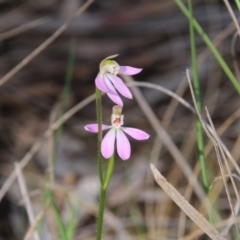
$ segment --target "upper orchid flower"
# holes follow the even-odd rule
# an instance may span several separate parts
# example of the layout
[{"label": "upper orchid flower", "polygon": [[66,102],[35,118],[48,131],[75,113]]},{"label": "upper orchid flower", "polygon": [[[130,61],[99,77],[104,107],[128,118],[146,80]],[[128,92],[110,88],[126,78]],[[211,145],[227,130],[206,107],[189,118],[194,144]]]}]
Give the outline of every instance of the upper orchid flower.
[{"label": "upper orchid flower", "polygon": [[[101,144],[101,150],[102,154],[106,159],[110,158],[113,154],[114,152],[115,140],[116,138],[117,150],[118,154],[122,160],[127,160],[130,158],[131,152],[131,148],[130,143],[128,139],[125,134],[126,133],[135,139],[140,140],[144,140],[149,138],[149,134],[139,129],[126,127],[122,127],[123,123],[123,119],[124,117],[121,113],[122,107],[120,106],[114,106],[113,109],[113,113],[111,117],[111,120],[112,126],[106,125],[102,125],[102,130],[110,129],[104,137]],[[99,132],[98,131],[98,124],[89,124],[85,126],[85,130],[95,133]]]},{"label": "upper orchid flower", "polygon": [[130,75],[134,75],[142,71],[142,69],[128,66],[119,66],[119,64],[115,61],[110,59],[115,57],[119,55],[112,55],[114,56],[110,56],[103,60],[100,64],[100,70],[95,80],[96,85],[101,91],[106,93],[113,102],[121,106],[123,106],[123,104],[122,100],[118,94],[118,92],[120,93],[127,98],[128,98],[132,99],[132,95],[130,91],[123,81],[118,77],[115,75],[119,74]]}]

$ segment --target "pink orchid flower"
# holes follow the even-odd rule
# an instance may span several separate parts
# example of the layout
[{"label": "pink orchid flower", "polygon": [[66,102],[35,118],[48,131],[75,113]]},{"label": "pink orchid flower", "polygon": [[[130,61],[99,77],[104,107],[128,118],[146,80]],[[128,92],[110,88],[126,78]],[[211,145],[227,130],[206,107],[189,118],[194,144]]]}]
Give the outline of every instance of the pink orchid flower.
[{"label": "pink orchid flower", "polygon": [[[145,140],[149,138],[149,134],[139,129],[135,128],[126,127],[122,127],[123,123],[123,118],[125,117],[118,112],[114,112],[111,117],[111,121],[112,125],[111,126],[107,125],[102,125],[102,130],[110,129],[104,137],[101,144],[101,150],[103,157],[107,159],[111,157],[113,155],[114,151],[115,143],[115,138],[116,140],[117,150],[119,157],[123,160],[127,160],[130,158],[131,152],[131,148],[130,143],[125,133],[129,135],[133,138],[137,140]],[[98,131],[98,124],[89,124],[85,126],[85,130],[95,133],[99,132]],[[116,109],[121,109],[120,105],[112,107]]]},{"label": "pink orchid flower", "polygon": [[127,98],[132,99],[132,95],[130,91],[121,78],[118,77],[117,74],[130,75],[134,75],[142,71],[142,69],[128,66],[119,66],[119,64],[115,61],[110,59],[115,57],[119,55],[112,55],[114,56],[110,56],[103,60],[100,64],[100,70],[95,80],[96,87],[100,89],[101,91],[106,93],[113,102],[121,106],[123,106],[123,102],[118,93],[119,91],[119,93]]}]

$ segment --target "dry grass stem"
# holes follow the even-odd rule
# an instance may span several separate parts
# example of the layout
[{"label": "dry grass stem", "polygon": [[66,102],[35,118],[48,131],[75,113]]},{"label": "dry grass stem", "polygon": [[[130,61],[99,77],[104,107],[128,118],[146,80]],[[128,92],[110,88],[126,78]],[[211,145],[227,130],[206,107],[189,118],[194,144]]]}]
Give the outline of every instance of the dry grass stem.
[{"label": "dry grass stem", "polygon": [[[228,187],[226,182],[224,169],[222,159],[223,158],[228,171],[230,171],[225,155],[226,152],[224,151],[223,144],[217,135],[209,114],[207,110],[206,108],[206,110],[208,119],[210,123],[210,126],[207,124],[205,122],[201,116],[201,115],[198,109],[191,81],[189,74],[189,70],[186,71],[186,72],[189,85],[194,104],[199,118],[202,124],[202,126],[205,132],[209,138],[212,142],[214,146],[216,153],[222,176],[226,192],[231,210],[233,217],[234,215],[236,228],[239,235],[239,230],[236,222],[236,218],[233,207],[229,192]],[[235,192],[236,195],[239,201],[239,196],[236,187],[235,183],[232,177],[231,176],[231,172],[227,172],[230,176]]]},{"label": "dry grass stem", "polygon": [[[189,71],[187,68],[186,73],[190,89],[193,99],[193,100],[195,107],[196,112],[202,124],[202,126],[205,132],[206,132],[210,131],[211,135],[213,134],[212,131],[211,127],[205,121],[202,117],[199,111],[198,111],[195,97],[189,73]],[[228,158],[234,166],[239,175],[240,175],[240,169],[236,161],[231,154],[223,142],[219,138],[219,143],[224,151]]]},{"label": "dry grass stem", "polygon": [[43,17],[38,19],[37,19],[27,23],[15,28],[0,34],[0,41],[2,41],[17,35],[29,30],[33,28],[37,27],[46,23],[50,21],[50,18],[48,17]]},{"label": "dry grass stem", "polygon": [[[200,229],[198,229],[189,234],[177,240],[193,240],[198,239],[198,237],[204,232]],[[231,220],[227,219],[228,220],[224,220],[213,224],[214,227],[219,228],[223,227],[229,224],[233,224],[235,222],[233,222],[231,218]],[[238,218],[237,220],[238,224],[240,222],[240,218]]]},{"label": "dry grass stem", "polygon": [[[186,214],[182,211],[181,210],[179,218],[178,231],[178,238],[182,237],[184,235],[186,223]],[[185,192],[184,197],[187,201],[189,201],[191,197],[193,190],[192,185],[188,184],[188,185]],[[198,176],[198,175],[200,171],[200,165],[198,161],[194,169],[193,173],[191,177],[192,179],[192,176]],[[192,181],[191,178],[190,181]]]},{"label": "dry grass stem", "polygon": [[206,233],[211,239],[216,240],[224,240],[225,238],[221,236],[219,232],[198,212],[193,206],[189,204],[179,192],[171,185],[155,167],[152,163],[151,167],[153,175],[155,180],[158,184],[168,195],[185,213],[198,227],[202,229],[202,231]]},{"label": "dry grass stem", "polygon": [[[157,224],[155,220],[155,218],[149,216],[154,216],[154,203],[150,203],[145,205],[146,218],[146,222],[148,239],[152,239],[157,237],[157,232],[156,230]],[[150,158],[150,162],[154,163],[156,166],[159,158],[162,145],[162,143],[161,138],[160,140],[158,136],[156,137],[155,138],[154,143],[151,151]],[[146,184],[148,188],[151,188],[153,184],[152,178],[151,171],[147,171],[146,180]]]},{"label": "dry grass stem", "polygon": [[[158,136],[163,142],[165,146],[171,154],[175,160],[176,162],[183,172],[187,180],[192,174],[192,170],[184,157],[163,127],[151,108],[146,101],[140,90],[133,86],[131,88],[136,100],[147,118],[156,132]],[[205,197],[205,193],[202,187],[198,181],[199,180],[194,180],[193,182],[195,183],[193,188],[200,201],[201,201],[206,198]],[[123,76],[123,78],[127,81],[125,82],[131,83],[133,82],[132,78],[128,76]],[[207,208],[210,206],[209,203],[204,202],[206,203],[204,203]]]},{"label": "dry grass stem", "polygon": [[[34,213],[31,201],[30,200],[27,188],[26,183],[23,176],[19,163],[15,163],[15,170],[19,185],[22,196],[25,204],[26,210],[31,227],[34,223]],[[35,240],[40,240],[40,238],[36,230],[35,232],[34,230],[33,235]]]},{"label": "dry grass stem", "polygon": [[48,46],[65,31],[75,18],[81,15],[93,2],[93,0],[88,0],[72,17],[57,30],[56,30],[54,34],[50,37],[38,47],[30,54],[25,58],[16,66],[0,79],[0,86],[1,86],[12,77],[20,70],[25,66],[40,53]]},{"label": "dry grass stem", "polygon": [[[226,236],[230,230],[233,224],[234,224],[238,223],[237,218],[237,217],[233,220],[235,221],[231,221],[233,218],[232,213],[227,220],[228,222],[227,226],[221,231],[221,234],[224,236]],[[234,211],[236,216],[237,216],[240,209],[240,203],[237,201],[234,207]]]},{"label": "dry grass stem", "polygon": [[135,86],[149,88],[156,90],[157,90],[166,94],[170,96],[176,100],[187,108],[193,113],[195,114],[196,112],[194,108],[185,100],[181,97],[175,93],[159,85],[154,84],[145,82],[137,82],[135,81],[128,84],[127,85],[131,87],[131,86]]},{"label": "dry grass stem", "polygon": [[[93,94],[88,97],[76,105],[68,111],[61,117],[50,127],[48,129],[40,139],[38,139],[32,147],[22,159],[19,164],[21,169],[24,168],[36,153],[42,145],[44,141],[50,137],[56,129],[60,126],[70,118],[81,109],[90,103],[94,101],[95,98],[95,94]],[[1,201],[3,197],[16,179],[16,175],[15,171],[13,171],[4,183],[0,191],[0,201]]]},{"label": "dry grass stem", "polygon": [[[228,188],[223,165],[222,159],[223,159],[229,175],[234,189],[236,195],[239,203],[240,201],[238,191],[234,180],[231,173],[227,160],[220,142],[220,140],[217,134],[211,118],[207,108],[206,109],[207,115],[212,131],[212,138],[210,138],[212,141],[214,145],[218,160],[225,188],[228,199],[232,214],[235,220],[235,224],[237,231],[239,237],[240,235],[239,230],[236,219],[236,215],[234,210],[232,202]],[[209,133],[208,131],[208,135],[211,135],[210,131]]]},{"label": "dry grass stem", "polygon": [[31,237],[35,231],[39,223],[39,222],[42,218],[46,212],[48,208],[49,204],[47,204],[38,214],[34,220],[33,224],[29,228],[25,235],[24,240],[30,240],[31,238]]},{"label": "dry grass stem", "polygon": [[[146,219],[146,221],[148,229],[147,234],[148,232],[148,238],[150,239],[157,238],[158,235],[157,230],[157,220],[155,219],[158,214],[157,212],[156,214],[156,208],[154,203],[149,203],[145,205]],[[173,97],[170,102],[163,116],[162,120],[166,129],[169,127],[172,118],[179,103],[180,102]],[[152,162],[156,166],[162,149],[163,144],[161,139],[157,136],[154,141],[154,142],[150,157],[150,162]],[[182,96],[186,89],[186,84],[187,82],[183,80],[184,81],[181,81],[176,91],[176,93],[172,93],[178,96],[177,99],[179,99],[179,96]],[[153,186],[154,182],[150,168],[148,172],[147,170],[146,183],[148,188]],[[157,87],[153,89],[159,88],[158,87],[158,85],[154,84],[153,85]],[[154,217],[150,217],[150,218],[147,216],[156,216]],[[134,82],[134,84],[137,83],[138,85],[138,82]],[[160,88],[159,91],[161,91]],[[161,206],[163,206],[162,203]],[[140,82],[143,83],[145,82]]]},{"label": "dry grass stem", "polygon": [[234,144],[234,145],[231,150],[231,155],[234,156],[234,159],[239,159],[240,157],[239,147],[240,145],[240,134],[237,138],[237,139]]},{"label": "dry grass stem", "polygon": [[237,31],[240,38],[240,26],[239,26],[237,18],[236,18],[234,13],[231,7],[231,5],[230,5],[228,0],[223,0],[230,15],[235,26],[235,27],[237,30]]}]

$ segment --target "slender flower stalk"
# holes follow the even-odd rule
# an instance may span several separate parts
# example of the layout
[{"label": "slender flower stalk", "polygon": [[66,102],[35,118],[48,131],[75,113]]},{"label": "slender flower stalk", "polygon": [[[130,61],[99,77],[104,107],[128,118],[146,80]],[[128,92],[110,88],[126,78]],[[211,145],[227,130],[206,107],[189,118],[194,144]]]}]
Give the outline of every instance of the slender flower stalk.
[{"label": "slender flower stalk", "polygon": [[97,142],[97,154],[98,164],[98,168],[99,178],[102,185],[103,182],[103,178],[102,161],[101,149],[102,137],[102,132],[101,128],[102,122],[102,113],[101,96],[101,92],[97,87],[96,90],[96,109],[97,121],[98,129],[100,129],[100,131],[98,131]]},{"label": "slender flower stalk", "polygon": [[126,135],[127,134],[131,136],[133,138],[137,140],[145,140],[149,138],[149,134],[141,130],[136,128],[124,127],[122,126],[124,117],[121,113],[122,107],[120,106],[114,106],[113,109],[113,113],[111,117],[111,121],[112,125],[102,125],[101,129],[99,128],[98,124],[89,124],[85,126],[85,130],[95,133],[99,132],[99,129],[103,130],[110,129],[104,137],[101,144],[101,151],[103,156],[107,159],[111,157],[113,155],[115,147],[115,140],[116,142],[117,150],[119,157],[123,160],[127,160],[130,158],[131,152],[131,148],[130,143]]},{"label": "slender flower stalk", "polygon": [[106,93],[113,102],[121,106],[123,106],[123,104],[122,100],[119,95],[118,92],[122,95],[127,98],[132,99],[132,95],[130,91],[121,78],[118,77],[117,74],[130,75],[134,75],[142,71],[142,69],[128,66],[119,66],[119,64],[115,61],[110,59],[115,57],[119,55],[114,55],[106,58],[100,63],[100,70],[95,80],[96,87],[100,89],[101,91]]},{"label": "slender flower stalk", "polygon": [[[197,58],[196,48],[195,39],[195,33],[193,23],[193,15],[192,0],[188,0],[188,4],[190,16],[189,25],[190,38],[191,54],[193,73],[193,81],[194,91],[197,103],[198,110],[201,111],[202,106],[201,105],[200,87],[198,71]],[[202,178],[204,187],[206,193],[208,193],[210,187],[208,178],[207,174],[207,170],[206,161],[204,153],[204,147],[203,132],[201,123],[198,117],[196,119],[197,138],[197,142],[199,158],[201,169]]]},{"label": "slender flower stalk", "polygon": [[114,156],[113,154],[109,160],[108,159],[108,164],[105,177],[104,182],[105,183],[101,184],[100,195],[99,209],[98,214],[97,225],[97,229],[96,240],[101,240],[102,236],[103,221],[104,215],[105,204],[107,191],[109,183],[111,179],[114,167]]}]

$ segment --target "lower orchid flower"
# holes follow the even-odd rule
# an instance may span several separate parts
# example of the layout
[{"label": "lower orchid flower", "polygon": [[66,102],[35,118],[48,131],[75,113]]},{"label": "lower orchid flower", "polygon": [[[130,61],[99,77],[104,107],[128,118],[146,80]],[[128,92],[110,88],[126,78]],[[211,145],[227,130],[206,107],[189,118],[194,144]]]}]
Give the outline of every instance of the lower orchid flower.
[{"label": "lower orchid flower", "polygon": [[121,78],[118,77],[117,74],[130,75],[134,75],[142,71],[142,69],[128,66],[119,66],[119,64],[115,61],[110,59],[117,56],[118,55],[112,55],[114,56],[110,56],[103,60],[100,64],[100,70],[95,80],[96,87],[101,90],[101,91],[106,93],[113,102],[121,106],[123,106],[123,104],[122,100],[118,94],[118,92],[122,95],[127,98],[132,99],[132,95],[130,91]]},{"label": "lower orchid flower", "polygon": [[[121,113],[122,107],[120,106],[114,106],[113,109],[113,113],[111,117],[111,121],[112,125],[111,126],[107,125],[102,125],[102,130],[110,129],[104,137],[101,144],[101,151],[103,156],[107,159],[111,157],[113,155],[115,146],[115,141],[116,139],[117,150],[119,157],[123,160],[127,160],[130,158],[131,152],[131,148],[130,143],[126,135],[127,134],[131,136],[133,138],[137,140],[145,140],[149,138],[149,134],[139,129],[135,128],[126,127],[122,127],[123,123],[123,119],[124,117]],[[99,132],[98,131],[98,124],[89,124],[85,126],[85,130],[95,133]]]}]

